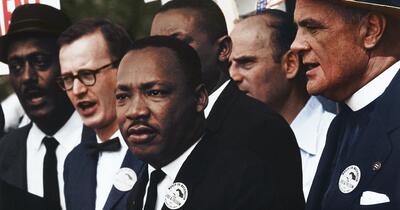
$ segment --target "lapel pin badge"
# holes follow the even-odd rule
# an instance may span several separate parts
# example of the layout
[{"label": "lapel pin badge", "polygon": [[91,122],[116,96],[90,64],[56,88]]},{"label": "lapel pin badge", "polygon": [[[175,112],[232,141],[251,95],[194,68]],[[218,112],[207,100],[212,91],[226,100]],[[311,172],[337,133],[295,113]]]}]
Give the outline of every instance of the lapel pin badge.
[{"label": "lapel pin badge", "polygon": [[345,194],[352,192],[357,186],[361,178],[361,171],[359,167],[355,165],[350,165],[352,166],[348,166],[342,173],[339,179],[338,185],[341,192]]},{"label": "lapel pin badge", "polygon": [[187,188],[184,184],[180,182],[175,182],[177,183],[173,183],[168,189],[168,191],[165,197],[165,204],[169,209],[173,209],[173,210],[181,208],[185,203],[188,197],[188,192]]},{"label": "lapel pin badge", "polygon": [[372,168],[373,171],[377,171],[381,169],[382,165],[383,164],[379,161],[377,161],[373,163]]},{"label": "lapel pin badge", "polygon": [[135,172],[130,168],[124,167],[125,168],[121,168],[117,173],[114,182],[114,186],[120,191],[124,192],[128,191],[132,189],[137,180],[137,176]]}]

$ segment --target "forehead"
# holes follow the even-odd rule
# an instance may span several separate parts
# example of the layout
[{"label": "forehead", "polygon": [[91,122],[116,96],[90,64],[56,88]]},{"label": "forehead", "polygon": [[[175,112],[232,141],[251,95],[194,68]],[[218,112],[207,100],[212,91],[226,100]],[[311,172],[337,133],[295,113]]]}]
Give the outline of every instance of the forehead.
[{"label": "forehead", "polygon": [[231,36],[233,43],[233,54],[242,53],[246,52],[247,53],[256,53],[256,51],[264,50],[265,51],[272,51],[271,44],[271,33],[273,29],[267,26],[266,22],[260,18],[253,17],[244,20],[237,24],[234,30],[232,31]]},{"label": "forehead", "polygon": [[62,46],[60,50],[60,61],[62,68],[62,72],[66,72],[72,70],[76,70],[86,68],[96,68],[100,65],[105,64],[105,62],[110,62],[111,58],[106,42],[101,32],[98,31],[93,33],[85,35],[81,37],[69,44]]},{"label": "forehead", "polygon": [[313,19],[318,20],[322,22],[337,22],[337,21],[342,19],[342,18],[338,11],[336,11],[337,6],[333,3],[325,0],[297,0],[296,3],[294,14],[294,18],[297,23],[303,20],[309,19]]},{"label": "forehead", "polygon": [[36,52],[41,52],[50,54],[51,53],[56,53],[56,44],[54,40],[52,39],[46,38],[32,37],[28,37],[26,38],[19,38],[12,41],[11,42],[8,47],[8,53],[7,58],[9,59],[13,57],[22,57],[30,54]]},{"label": "forehead", "polygon": [[128,53],[122,60],[118,70],[118,85],[140,85],[144,83],[156,81],[162,81],[170,83],[179,84],[183,84],[185,81],[183,73],[181,66],[178,62],[177,58],[172,50],[165,48],[159,48],[150,47],[138,50],[134,50]]},{"label": "forehead", "polygon": [[201,17],[200,13],[196,10],[188,8],[183,8],[179,9],[173,9],[162,12],[156,15],[153,21],[152,26],[151,33],[161,35],[171,35],[180,32],[190,33],[199,30]]}]

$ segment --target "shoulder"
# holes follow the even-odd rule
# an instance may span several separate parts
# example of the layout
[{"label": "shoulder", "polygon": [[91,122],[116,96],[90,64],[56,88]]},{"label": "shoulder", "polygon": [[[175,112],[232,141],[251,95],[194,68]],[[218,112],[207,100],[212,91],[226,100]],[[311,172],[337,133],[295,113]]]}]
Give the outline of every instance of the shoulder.
[{"label": "shoulder", "polygon": [[0,154],[1,154],[11,149],[12,150],[19,149],[19,146],[20,148],[22,144],[26,144],[28,133],[29,135],[29,131],[32,125],[30,124],[29,124],[25,126],[11,131],[11,132],[8,133],[0,139]]}]

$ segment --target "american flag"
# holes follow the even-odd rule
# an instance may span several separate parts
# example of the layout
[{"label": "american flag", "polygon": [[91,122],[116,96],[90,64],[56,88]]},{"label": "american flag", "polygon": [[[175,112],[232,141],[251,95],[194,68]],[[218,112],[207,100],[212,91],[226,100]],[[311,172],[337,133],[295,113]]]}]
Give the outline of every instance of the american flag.
[{"label": "american flag", "polygon": [[256,9],[257,13],[260,13],[267,9],[274,9],[278,8],[281,4],[285,2],[284,0],[258,0],[257,3]]}]

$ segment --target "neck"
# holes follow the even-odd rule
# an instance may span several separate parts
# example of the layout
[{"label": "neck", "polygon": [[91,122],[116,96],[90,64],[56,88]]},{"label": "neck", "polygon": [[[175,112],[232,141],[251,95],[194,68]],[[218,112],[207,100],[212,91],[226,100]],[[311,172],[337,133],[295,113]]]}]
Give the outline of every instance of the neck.
[{"label": "neck", "polygon": [[296,87],[292,89],[280,110],[277,111],[285,118],[285,120],[289,123],[287,124],[291,124],[295,118],[300,112],[304,107],[310,97],[307,92],[304,86],[302,87]]},{"label": "neck", "polygon": [[74,111],[73,107],[71,105],[71,107],[61,111],[54,111],[54,113],[44,117],[42,117],[39,119],[32,119],[33,122],[37,125],[39,129],[47,135],[49,136],[53,136],[56,132],[62,128],[69,119],[73,113]]},{"label": "neck", "polygon": [[118,130],[118,125],[117,120],[114,120],[114,122],[104,127],[100,128],[95,128],[95,132],[102,142],[109,140],[112,135]]}]

